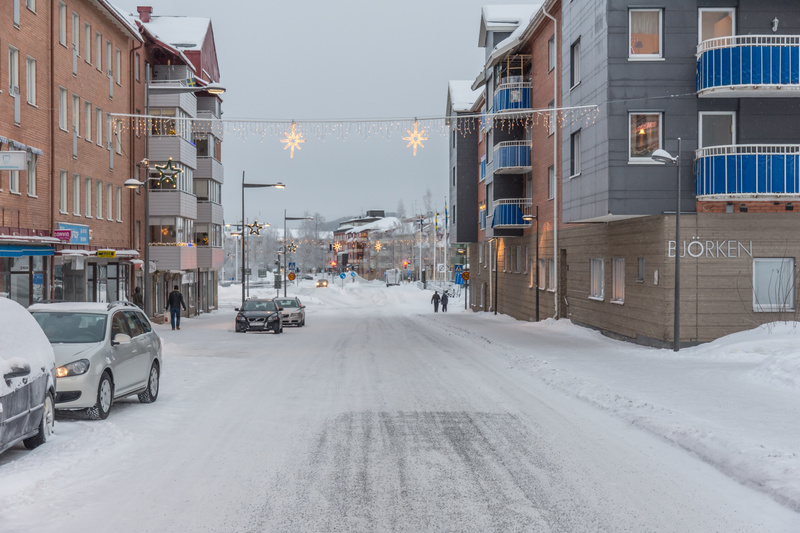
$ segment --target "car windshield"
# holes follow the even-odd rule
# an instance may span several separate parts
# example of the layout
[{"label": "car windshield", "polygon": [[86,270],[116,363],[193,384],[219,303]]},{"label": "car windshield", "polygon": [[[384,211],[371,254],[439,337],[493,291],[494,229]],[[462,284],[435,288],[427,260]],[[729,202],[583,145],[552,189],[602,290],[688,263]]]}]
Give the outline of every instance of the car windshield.
[{"label": "car windshield", "polygon": [[278,300],[278,305],[284,308],[289,307],[299,307],[298,302],[297,300],[291,299],[280,299],[282,300]]},{"label": "car windshield", "polygon": [[103,314],[75,312],[32,312],[33,316],[37,321],[51,343],[90,343],[101,342],[105,337],[107,316]]},{"label": "car windshield", "polygon": [[257,311],[272,312],[276,311],[276,307],[274,302],[270,300],[259,301],[249,300],[245,301],[241,309],[243,311]]}]

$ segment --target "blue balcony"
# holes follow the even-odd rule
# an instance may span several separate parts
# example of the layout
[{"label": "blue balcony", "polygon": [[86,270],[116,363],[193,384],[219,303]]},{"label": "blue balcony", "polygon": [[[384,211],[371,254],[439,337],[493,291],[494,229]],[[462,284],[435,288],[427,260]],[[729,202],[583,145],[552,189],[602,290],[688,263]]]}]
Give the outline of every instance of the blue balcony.
[{"label": "blue balcony", "polygon": [[531,221],[524,218],[532,216],[532,200],[529,198],[516,198],[514,199],[506,199],[496,200],[493,204],[493,213],[491,226],[495,229],[514,228],[525,228],[531,226]]},{"label": "blue balcony", "polygon": [[494,93],[493,102],[493,112],[497,113],[505,111],[509,111],[530,109],[532,105],[531,101],[532,95],[532,83],[518,82],[514,83],[504,83],[498,86]]},{"label": "blue balcony", "polygon": [[531,145],[529,141],[506,141],[497,144],[494,149],[493,164],[492,166],[495,174],[525,173],[531,171]]},{"label": "blue balcony", "polygon": [[735,145],[702,148],[696,151],[696,179],[698,199],[756,198],[754,197],[777,198],[789,196],[800,197],[800,145]]},{"label": "blue balcony", "polygon": [[744,35],[712,39],[699,43],[697,51],[697,67],[696,86],[699,97],[796,97],[800,95],[800,36],[765,36]]}]

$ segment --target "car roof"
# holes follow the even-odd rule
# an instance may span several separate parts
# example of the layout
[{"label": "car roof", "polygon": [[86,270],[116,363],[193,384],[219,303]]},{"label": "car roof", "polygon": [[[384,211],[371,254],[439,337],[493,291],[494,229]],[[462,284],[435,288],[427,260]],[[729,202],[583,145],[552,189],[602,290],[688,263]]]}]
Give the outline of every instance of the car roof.
[{"label": "car roof", "polygon": [[107,303],[85,302],[57,302],[55,303],[36,303],[28,307],[28,311],[33,312],[73,312],[96,313],[100,313],[104,314],[113,309],[122,308],[138,309],[138,307],[129,302],[115,302]]}]

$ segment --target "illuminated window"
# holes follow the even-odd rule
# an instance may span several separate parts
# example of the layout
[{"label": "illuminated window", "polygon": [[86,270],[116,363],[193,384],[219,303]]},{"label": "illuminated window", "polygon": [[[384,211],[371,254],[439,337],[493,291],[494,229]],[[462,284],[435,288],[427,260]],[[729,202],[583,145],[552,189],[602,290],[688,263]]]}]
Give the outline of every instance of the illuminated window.
[{"label": "illuminated window", "polygon": [[629,57],[633,59],[649,59],[660,58],[663,56],[662,49],[662,24],[661,20],[662,14],[662,10],[658,9],[631,9],[629,12],[629,40],[630,44]]},{"label": "illuminated window", "polygon": [[601,258],[592,258],[590,261],[590,299],[604,300],[604,260]]},{"label": "illuminated window", "polygon": [[623,303],[625,298],[625,262],[624,258],[612,258],[612,290],[611,301],[617,303]]},{"label": "illuminated window", "polygon": [[629,113],[629,160],[632,161],[640,160],[650,162],[652,154],[661,147],[661,113]]}]

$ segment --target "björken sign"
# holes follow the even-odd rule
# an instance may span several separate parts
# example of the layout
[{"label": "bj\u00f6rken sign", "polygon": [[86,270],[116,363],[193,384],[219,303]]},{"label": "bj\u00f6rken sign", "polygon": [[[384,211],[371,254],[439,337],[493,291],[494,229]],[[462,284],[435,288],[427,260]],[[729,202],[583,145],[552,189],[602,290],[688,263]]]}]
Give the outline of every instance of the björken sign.
[{"label": "bj\u00f6rken sign", "polygon": [[70,230],[54,230],[54,237],[62,241],[63,242],[69,242],[71,239],[72,231]]},{"label": "bj\u00f6rken sign", "polygon": [[[753,245],[752,240],[745,243],[740,241],[730,240],[714,241],[696,239],[688,242],[683,240],[680,258],[688,256],[694,258],[738,258],[748,256],[753,257],[752,249]],[[668,257],[674,258],[676,253],[676,245],[675,241],[668,241]]]}]

